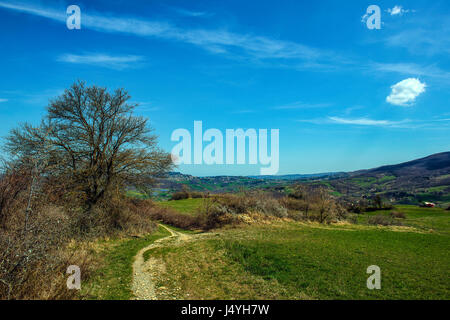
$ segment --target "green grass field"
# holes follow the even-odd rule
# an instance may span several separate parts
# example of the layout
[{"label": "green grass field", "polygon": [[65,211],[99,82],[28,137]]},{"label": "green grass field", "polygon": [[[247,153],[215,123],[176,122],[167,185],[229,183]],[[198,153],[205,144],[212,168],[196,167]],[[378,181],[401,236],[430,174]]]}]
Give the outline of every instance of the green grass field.
[{"label": "green grass field", "polygon": [[161,206],[166,207],[173,209],[178,212],[190,215],[196,215],[198,214],[200,209],[203,204],[204,200],[203,198],[188,198],[190,199],[175,200],[160,202],[157,203]]},{"label": "green grass field", "polygon": [[358,219],[360,223],[366,223],[368,216],[379,215],[379,214],[388,216],[393,211],[401,212],[405,214],[406,218],[404,219],[396,219],[404,225],[414,227],[420,230],[430,230],[442,233],[450,234],[450,211],[439,208],[426,208],[410,205],[398,205],[392,210],[381,210],[359,215]]},{"label": "green grass field", "polygon": [[[280,222],[263,225],[252,225],[219,231],[213,238],[189,242],[181,246],[157,249],[152,253],[165,261],[166,273],[162,276],[164,283],[158,284],[171,288],[180,288],[177,298],[192,299],[450,299],[450,263],[449,212],[441,209],[428,209],[410,206],[400,206],[396,209],[406,213],[405,224],[411,227],[379,227],[362,224],[322,225],[312,223]],[[382,290],[369,290],[366,286],[367,275],[366,270],[371,264],[381,267]]]}]

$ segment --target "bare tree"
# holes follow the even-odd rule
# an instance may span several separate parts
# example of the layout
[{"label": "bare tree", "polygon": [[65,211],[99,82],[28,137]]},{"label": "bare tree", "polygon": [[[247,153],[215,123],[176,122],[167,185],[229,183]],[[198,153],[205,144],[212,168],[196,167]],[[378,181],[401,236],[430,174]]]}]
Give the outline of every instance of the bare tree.
[{"label": "bare tree", "polygon": [[[84,82],[78,81],[57,98],[51,100],[47,110],[47,114],[38,128],[27,124],[13,130],[7,140],[6,149],[20,161],[29,161],[38,158],[46,163],[51,169],[47,174],[57,178],[74,192],[80,193],[88,210],[115,189],[122,191],[125,186],[130,185],[143,189],[149,187],[157,177],[168,171],[173,166],[169,155],[158,148],[156,139],[147,123],[147,119],[134,115],[133,111],[138,105],[127,103],[130,97],[125,89],[118,89],[111,93],[105,88],[95,86],[87,87]],[[42,154],[42,146],[46,147]]]},{"label": "bare tree", "polygon": [[321,224],[326,221],[335,215],[336,204],[332,198],[331,198],[327,189],[322,187],[320,187],[315,189],[313,195],[314,201],[316,208],[318,216],[318,220]]},{"label": "bare tree", "polygon": [[302,184],[298,184],[294,186],[294,190],[293,191],[289,196],[300,201],[301,201],[301,205],[305,220],[306,219],[308,219],[308,215],[312,205],[312,194],[314,191],[309,187]]}]

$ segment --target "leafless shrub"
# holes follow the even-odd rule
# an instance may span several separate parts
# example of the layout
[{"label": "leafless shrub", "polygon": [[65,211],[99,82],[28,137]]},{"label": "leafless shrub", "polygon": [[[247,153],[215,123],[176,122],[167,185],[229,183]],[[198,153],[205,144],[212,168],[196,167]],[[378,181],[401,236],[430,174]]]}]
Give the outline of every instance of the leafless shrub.
[{"label": "leafless shrub", "polygon": [[30,174],[25,170],[18,170],[14,168],[8,168],[0,177],[0,229],[5,229],[8,224],[7,219],[17,212],[17,208],[24,199],[20,199],[24,192],[28,190],[30,182]]},{"label": "leafless shrub", "polygon": [[204,194],[200,192],[191,192],[190,195],[191,198],[204,198],[206,197],[205,194]]},{"label": "leafless shrub", "polygon": [[181,191],[173,193],[170,200],[177,200],[188,199],[189,197],[189,193],[186,191]]},{"label": "leafless shrub", "polygon": [[34,299],[58,297],[69,298],[73,295],[63,284],[63,280],[68,257],[64,254],[64,249],[69,240],[69,224],[68,217],[61,214],[58,208],[48,206],[45,210],[33,211],[27,230],[24,229],[24,218],[9,221],[8,229],[0,234],[0,277],[3,287],[0,286],[0,299]]},{"label": "leafless shrub", "polygon": [[390,214],[392,218],[398,218],[405,219],[406,217],[405,213],[397,211],[392,211]]},{"label": "leafless shrub", "polygon": [[392,225],[400,225],[402,224],[398,221],[397,221],[394,219],[384,215],[377,215],[369,217],[368,222],[368,224],[375,225],[389,226]]},{"label": "leafless shrub", "polygon": [[235,217],[235,213],[227,206],[220,202],[219,198],[212,198],[210,199],[206,199],[201,209],[201,212],[199,216],[199,221],[203,228],[203,229],[208,230],[230,224],[234,223],[236,221]]}]

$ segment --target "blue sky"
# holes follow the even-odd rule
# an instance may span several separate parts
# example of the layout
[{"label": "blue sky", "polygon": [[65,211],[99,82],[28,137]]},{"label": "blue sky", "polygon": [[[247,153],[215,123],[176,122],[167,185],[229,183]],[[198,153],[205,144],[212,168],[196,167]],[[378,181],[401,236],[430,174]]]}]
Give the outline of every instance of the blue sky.
[{"label": "blue sky", "polygon": [[[280,135],[279,174],[356,170],[405,161],[450,149],[450,58],[450,4],[447,0],[429,1],[218,1],[205,0],[189,1],[0,1],[0,135],[4,136],[20,122],[38,123],[45,110],[48,99],[59,94],[77,79],[110,88],[125,87],[140,106],[137,113],[149,117],[163,149],[170,151],[176,143],[170,140],[171,133],[178,128],[193,130],[193,120],[201,120],[206,129],[260,128],[279,129]],[[259,165],[181,165],[179,171],[196,175],[251,175],[259,173]],[[367,7],[373,3],[381,8],[381,30],[368,30],[364,19]],[[69,30],[66,26],[66,7],[73,4],[81,7],[81,30]]]}]

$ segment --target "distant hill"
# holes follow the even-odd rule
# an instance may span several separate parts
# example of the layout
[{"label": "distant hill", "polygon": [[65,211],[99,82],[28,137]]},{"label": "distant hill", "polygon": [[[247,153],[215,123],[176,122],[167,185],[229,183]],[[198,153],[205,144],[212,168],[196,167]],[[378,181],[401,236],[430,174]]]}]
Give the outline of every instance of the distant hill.
[{"label": "distant hill", "polygon": [[434,154],[430,156],[394,165],[389,165],[383,166],[373,169],[363,171],[355,172],[357,174],[375,174],[379,173],[394,174],[398,176],[405,175],[411,176],[412,175],[416,175],[421,176],[426,175],[445,174],[450,173],[450,152],[444,152],[442,153]]},{"label": "distant hill", "polygon": [[259,189],[279,192],[288,189],[295,183],[303,183],[317,186],[321,185],[329,189],[332,194],[352,201],[364,198],[371,198],[378,194],[384,198],[392,201],[404,203],[417,203],[423,201],[436,201],[450,204],[450,152],[443,152],[419,159],[393,165],[387,165],[371,169],[351,172],[335,172],[312,174],[295,174],[272,176],[230,176],[198,177],[177,172],[170,173],[168,178],[161,180],[160,188],[164,190],[180,190],[184,184],[192,190],[204,192],[235,192],[242,189],[249,190]]},{"label": "distant hill", "polygon": [[443,152],[426,157],[394,165],[387,165],[372,169],[352,172],[347,177],[330,181],[329,184],[334,191],[348,198],[370,198],[377,194],[396,202],[409,203],[415,203],[425,201],[443,202],[445,203],[450,202],[450,152]]},{"label": "distant hill", "polygon": [[306,174],[299,174],[277,175],[267,175],[251,176],[248,177],[258,179],[281,180],[296,180],[303,179],[320,178],[335,177],[333,178],[347,176],[347,173],[343,172],[326,172],[328,173]]}]

